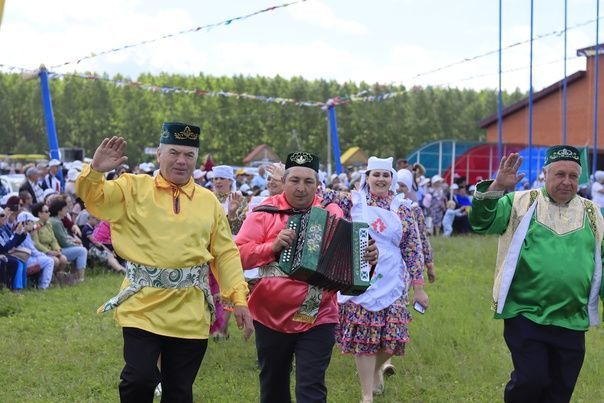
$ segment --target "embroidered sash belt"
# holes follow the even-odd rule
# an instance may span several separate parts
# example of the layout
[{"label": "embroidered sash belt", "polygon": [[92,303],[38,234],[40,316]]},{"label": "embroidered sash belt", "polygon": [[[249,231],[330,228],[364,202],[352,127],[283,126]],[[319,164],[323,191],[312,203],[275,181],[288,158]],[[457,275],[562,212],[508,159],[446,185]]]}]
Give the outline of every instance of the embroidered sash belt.
[{"label": "embroidered sash belt", "polygon": [[98,308],[97,313],[105,312],[115,308],[144,287],[159,288],[184,288],[197,287],[203,292],[207,307],[210,311],[211,319],[210,323],[214,322],[215,310],[214,301],[209,286],[209,268],[207,264],[197,265],[191,267],[179,268],[158,268],[128,261],[126,263],[126,276],[129,282],[128,286],[123,289],[115,296]]},{"label": "embroidered sash belt", "polygon": [[[309,284],[305,298],[296,314],[295,313],[292,319],[297,322],[314,323],[318,315],[323,293],[323,289]],[[277,262],[272,262],[259,268],[259,274],[260,278],[281,277],[288,277],[279,267]]]}]

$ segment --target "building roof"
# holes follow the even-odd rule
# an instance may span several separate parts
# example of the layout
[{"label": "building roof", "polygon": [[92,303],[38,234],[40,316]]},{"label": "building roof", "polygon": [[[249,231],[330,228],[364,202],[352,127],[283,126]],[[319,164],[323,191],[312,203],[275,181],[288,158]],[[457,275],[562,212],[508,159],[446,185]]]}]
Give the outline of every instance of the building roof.
[{"label": "building roof", "polygon": [[[564,84],[564,79],[563,79],[547,87],[540,91],[533,94],[533,104],[553,93],[555,93],[562,89]],[[503,109],[502,113],[502,117],[505,117],[525,108],[529,102],[529,98],[527,97]],[[585,77],[587,71],[581,70],[567,77],[567,87],[573,83]],[[480,121],[479,126],[482,128],[486,128],[497,122],[498,118],[498,114],[496,113]]]},{"label": "building roof", "polygon": [[349,163],[360,162],[366,162],[368,158],[364,151],[359,147],[355,146],[350,148],[343,153],[340,158],[341,164],[345,165]]},{"label": "building roof", "polygon": [[593,57],[596,53],[596,49],[598,50],[598,54],[604,54],[604,44],[600,44],[596,46],[592,46],[580,49],[577,50],[577,56]]},{"label": "building roof", "polygon": [[243,160],[244,164],[248,164],[253,161],[257,161],[266,160],[275,162],[280,160],[278,156],[271,148],[271,147],[266,144],[260,144],[253,149]]}]

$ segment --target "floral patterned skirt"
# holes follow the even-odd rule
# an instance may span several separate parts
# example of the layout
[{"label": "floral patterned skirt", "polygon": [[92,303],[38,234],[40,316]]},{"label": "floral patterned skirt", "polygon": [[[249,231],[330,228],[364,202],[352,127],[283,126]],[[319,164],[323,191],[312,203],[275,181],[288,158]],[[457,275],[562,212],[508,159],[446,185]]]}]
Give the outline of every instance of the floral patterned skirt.
[{"label": "floral patterned skirt", "polygon": [[336,329],[336,343],[340,346],[342,353],[350,353],[355,355],[376,354],[380,351],[384,351],[389,354],[400,356],[404,355],[406,344],[409,340],[408,325],[411,321],[411,316],[406,306],[406,299],[401,297],[388,307],[380,311],[372,312],[353,302],[348,302],[339,306],[339,324]]}]

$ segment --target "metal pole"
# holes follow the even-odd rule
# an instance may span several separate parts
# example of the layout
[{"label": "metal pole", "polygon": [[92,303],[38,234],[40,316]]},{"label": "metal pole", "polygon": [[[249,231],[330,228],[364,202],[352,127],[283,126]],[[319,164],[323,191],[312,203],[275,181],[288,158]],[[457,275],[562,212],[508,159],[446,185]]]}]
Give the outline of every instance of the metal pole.
[{"label": "metal pole", "polygon": [[563,92],[563,144],[566,145],[567,141],[567,0],[565,0],[564,3],[564,69]]},{"label": "metal pole", "polygon": [[528,175],[529,184],[533,182],[533,175],[532,166],[533,162],[532,151],[532,146],[533,138],[532,140],[533,130],[533,40],[534,18],[534,0],[531,0],[530,5],[530,57],[529,90],[529,105],[528,150],[528,159],[529,157],[528,166],[529,170]]},{"label": "metal pole", "polygon": [[599,0],[596,0],[596,37],[595,60],[595,75],[594,82],[595,80],[594,88],[594,120],[593,143],[592,174],[597,170],[598,148],[598,114],[599,112],[598,107],[599,93],[598,95],[599,87],[599,63],[600,55],[599,32],[599,21],[600,15]]},{"label": "metal pole", "polygon": [[502,135],[502,111],[503,107],[502,94],[502,0],[499,0],[499,40],[498,63],[498,78],[499,82],[498,97],[498,124],[497,128],[498,132],[498,160],[500,161],[503,155],[502,142],[503,142]]},{"label": "metal pole", "polygon": [[489,147],[489,157],[488,174],[488,178],[492,178],[493,170],[492,172],[493,162],[493,151],[492,147]]},{"label": "metal pole", "polygon": [[[55,124],[54,116],[52,106],[51,96],[48,79],[48,73],[45,66],[41,64],[38,75],[40,79],[41,93],[47,131],[47,135],[50,157],[53,159],[61,160],[59,149],[59,144]],[[62,170],[60,168],[57,175],[63,186],[63,179]]]},{"label": "metal pole", "polygon": [[[453,141],[452,144],[452,153],[451,170],[451,174],[450,187],[454,182],[455,169],[456,151],[456,141]],[[450,192],[451,200],[452,198],[452,192]]]},{"label": "metal pole", "polygon": [[332,173],[331,152],[331,130],[330,126],[329,111],[326,115],[327,131],[327,173],[330,177]]},{"label": "metal pole", "polygon": [[334,162],[336,171],[336,173],[341,174],[343,171],[341,164],[341,156],[340,152],[338,135],[337,130],[337,122],[335,109],[335,105],[330,105],[328,109],[329,113],[330,128],[333,151]]},{"label": "metal pole", "polygon": [[442,172],[442,156],[443,150],[442,145],[442,141],[443,140],[439,141],[439,147],[438,166],[438,172],[436,172],[440,175]]}]

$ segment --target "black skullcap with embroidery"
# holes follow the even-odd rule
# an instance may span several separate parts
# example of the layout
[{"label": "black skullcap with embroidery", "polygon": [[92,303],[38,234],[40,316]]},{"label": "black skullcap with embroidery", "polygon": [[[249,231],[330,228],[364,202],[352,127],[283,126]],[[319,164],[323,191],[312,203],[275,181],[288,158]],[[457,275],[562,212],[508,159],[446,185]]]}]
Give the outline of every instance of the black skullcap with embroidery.
[{"label": "black skullcap with embroidery", "polygon": [[292,167],[304,167],[309,168],[317,172],[319,171],[319,157],[311,153],[298,151],[290,154],[286,157],[285,169],[288,169]]},{"label": "black skullcap with embroidery", "polygon": [[176,122],[165,122],[162,126],[162,132],[160,138],[160,144],[168,144],[181,145],[199,148],[200,142],[199,138],[200,134],[200,127],[188,124]]},{"label": "black skullcap with embroidery", "polygon": [[544,167],[554,162],[563,161],[571,161],[581,165],[580,154],[578,150],[574,147],[566,145],[557,145],[551,147],[547,149],[546,153],[546,157]]}]

